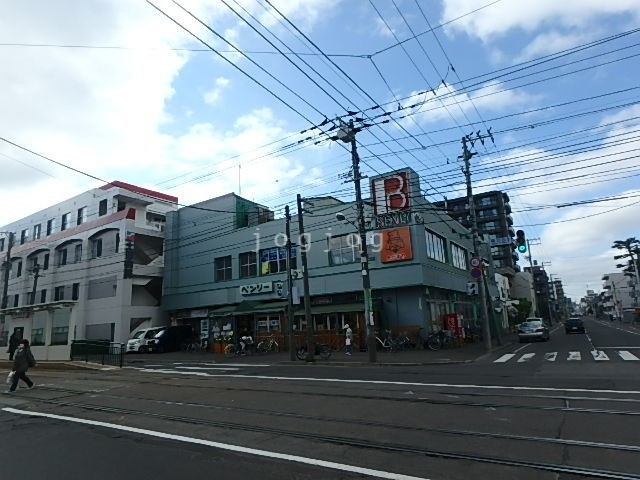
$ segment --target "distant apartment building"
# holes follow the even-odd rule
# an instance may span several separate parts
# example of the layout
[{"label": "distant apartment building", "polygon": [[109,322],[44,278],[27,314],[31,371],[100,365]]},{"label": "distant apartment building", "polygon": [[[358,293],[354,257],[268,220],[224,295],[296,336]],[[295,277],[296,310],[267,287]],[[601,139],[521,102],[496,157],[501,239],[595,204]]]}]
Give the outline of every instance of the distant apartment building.
[{"label": "distant apartment building", "polygon": [[[277,218],[266,208],[232,193],[167,214],[165,277],[163,307],[174,321],[192,325],[204,337],[215,339],[232,331],[248,331],[259,338],[273,333],[284,348],[288,337],[287,302],[288,294],[286,244],[287,221],[284,217]],[[386,329],[447,327],[447,320],[454,317],[468,323],[478,318],[478,295],[468,295],[467,284],[471,279],[469,261],[474,252],[469,231],[421,197],[418,177],[410,168],[370,178],[371,197],[364,202],[373,311],[378,335],[383,337]],[[350,323],[356,336],[356,343],[362,346],[365,330],[363,283],[355,202],[345,202],[329,197],[304,199],[303,224],[308,240],[306,250],[310,291],[310,307],[314,333],[343,340],[343,326]],[[293,330],[296,335],[307,330],[304,307],[299,217],[293,214],[289,226],[294,246],[290,262],[292,271]],[[348,222],[338,220],[337,213],[343,214]]]},{"label": "distant apartment building", "polygon": [[623,273],[618,272],[606,274],[602,277],[603,282],[602,307],[604,314],[615,319],[620,319],[624,317],[624,312],[634,309],[635,305],[634,298],[634,279]]},{"label": "distant apartment building", "polygon": [[69,359],[70,344],[73,340],[96,339],[125,343],[135,328],[166,323],[167,319],[160,307],[164,258],[164,230],[166,214],[177,208],[177,197],[116,181],[93,189],[0,228],[0,255],[3,259],[3,271],[0,280],[5,297],[0,312],[0,341],[6,345],[7,336],[14,331],[31,342],[36,358],[44,360]]},{"label": "distant apartment building", "polygon": [[[491,250],[491,260],[497,272],[511,279],[516,272],[520,271],[520,267],[516,263],[519,258],[515,249],[513,221],[509,197],[506,192],[496,191],[492,191],[473,195],[479,236],[483,235],[489,241]],[[472,225],[467,196],[433,203],[442,210],[470,230]]]}]

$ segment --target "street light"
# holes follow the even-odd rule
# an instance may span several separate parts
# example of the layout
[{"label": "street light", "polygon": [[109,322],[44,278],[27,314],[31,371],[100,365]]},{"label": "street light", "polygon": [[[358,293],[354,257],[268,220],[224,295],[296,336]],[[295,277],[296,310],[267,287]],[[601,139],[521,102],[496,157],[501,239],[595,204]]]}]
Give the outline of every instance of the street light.
[{"label": "street light", "polygon": [[369,358],[369,362],[374,363],[377,361],[376,340],[374,327],[375,327],[372,309],[371,292],[370,277],[368,263],[368,254],[366,242],[366,231],[364,225],[364,218],[360,201],[359,212],[359,220],[358,225],[347,219],[343,213],[339,212],[335,214],[336,220],[346,222],[352,225],[357,229],[360,239],[360,247],[361,269],[363,285],[364,301],[364,313],[367,336],[367,349]]}]

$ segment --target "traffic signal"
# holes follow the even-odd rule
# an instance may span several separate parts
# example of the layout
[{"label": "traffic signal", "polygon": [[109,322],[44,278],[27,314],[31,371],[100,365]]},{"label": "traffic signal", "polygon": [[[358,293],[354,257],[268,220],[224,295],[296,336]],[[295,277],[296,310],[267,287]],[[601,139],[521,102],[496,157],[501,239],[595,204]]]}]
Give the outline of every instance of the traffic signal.
[{"label": "traffic signal", "polygon": [[527,250],[527,245],[525,237],[525,234],[523,230],[517,230],[516,235],[516,243],[517,251],[520,253],[525,253]]}]

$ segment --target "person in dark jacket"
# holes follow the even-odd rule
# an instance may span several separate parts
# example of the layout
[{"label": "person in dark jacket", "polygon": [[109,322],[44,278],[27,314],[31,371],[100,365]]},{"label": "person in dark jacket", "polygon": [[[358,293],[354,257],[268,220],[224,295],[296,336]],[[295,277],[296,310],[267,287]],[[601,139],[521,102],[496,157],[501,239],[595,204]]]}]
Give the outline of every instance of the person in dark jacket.
[{"label": "person in dark jacket", "polygon": [[11,335],[9,339],[8,354],[9,352],[9,360],[13,360],[14,358],[15,351],[17,350],[20,339],[17,333],[17,332],[14,331]]},{"label": "person in dark jacket", "polygon": [[35,366],[35,360],[29,346],[29,340],[24,339],[19,342],[18,347],[15,353],[14,358],[13,370],[14,374],[12,383],[8,392],[10,393],[15,391],[18,385],[18,381],[21,379],[26,383],[29,389],[34,388],[34,383],[26,374],[29,368]]}]

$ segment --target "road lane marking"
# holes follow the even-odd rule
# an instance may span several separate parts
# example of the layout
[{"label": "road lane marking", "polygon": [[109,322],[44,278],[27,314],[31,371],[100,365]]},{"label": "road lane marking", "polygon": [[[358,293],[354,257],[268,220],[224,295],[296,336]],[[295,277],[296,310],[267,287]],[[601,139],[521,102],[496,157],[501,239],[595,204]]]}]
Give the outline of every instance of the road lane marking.
[{"label": "road lane marking", "polygon": [[494,361],[494,363],[504,363],[508,361],[516,355],[514,354],[504,354],[499,358]]},{"label": "road lane marking", "polygon": [[523,354],[517,361],[517,363],[527,362],[535,356],[535,353],[525,353],[527,354]]},{"label": "road lane marking", "polygon": [[417,477],[345,464],[307,457],[252,448],[201,439],[123,425],[93,420],[34,411],[27,411],[6,407],[1,409],[6,412],[20,415],[45,417],[56,420],[95,426],[134,433],[153,437],[201,445],[246,454],[282,460],[305,464],[335,470],[355,473],[368,476],[393,480],[429,480],[424,477]]},{"label": "road lane marking", "polygon": [[553,362],[556,360],[558,352],[549,352],[544,354],[544,360],[551,362]]},{"label": "road lane marking", "polygon": [[604,351],[600,350],[591,350],[591,354],[594,358],[595,361],[607,361],[610,359],[609,358]]},{"label": "road lane marking", "polygon": [[568,354],[567,360],[570,361],[580,361],[581,359],[581,353],[578,351],[569,351]]},{"label": "road lane marking", "polygon": [[173,370],[147,369],[138,369],[141,371],[150,373],[175,374],[198,376],[214,378],[227,379],[232,378],[277,381],[332,383],[340,384],[381,385],[401,386],[403,387],[416,386],[438,388],[444,387],[449,388],[471,388],[489,390],[539,391],[564,392],[584,392],[601,394],[606,393],[632,395],[640,395],[640,390],[586,389],[587,388],[545,387],[529,386],[523,385],[519,386],[464,384],[434,383],[375,380],[347,379],[341,378],[291,377],[272,375],[234,374],[216,374],[204,372],[194,372],[192,371],[184,372]]},{"label": "road lane marking", "polygon": [[626,361],[636,361],[640,360],[640,359],[630,352],[625,350],[622,350],[617,352],[622,359]]}]

